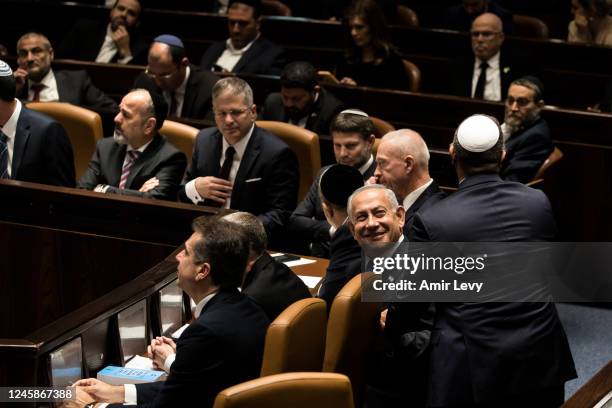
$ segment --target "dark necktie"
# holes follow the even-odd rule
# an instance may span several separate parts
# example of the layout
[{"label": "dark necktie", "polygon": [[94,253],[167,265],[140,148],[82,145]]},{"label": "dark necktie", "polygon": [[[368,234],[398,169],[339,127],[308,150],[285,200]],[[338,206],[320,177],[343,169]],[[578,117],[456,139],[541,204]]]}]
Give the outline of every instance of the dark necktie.
[{"label": "dark necktie", "polygon": [[34,102],[39,102],[40,100],[40,94],[43,89],[46,88],[46,85],[42,84],[32,84],[31,83],[30,88],[34,93],[32,100]]},{"label": "dark necktie", "polygon": [[473,97],[476,98],[483,99],[484,97],[484,92],[486,80],[486,71],[489,66],[486,62],[482,62],[480,65],[480,72]]},{"label": "dark necktie", "polygon": [[122,172],[119,185],[119,189],[124,189],[126,185],[131,169],[138,158],[140,154],[140,151],[132,150],[127,152],[128,160],[124,164],[122,168]]},{"label": "dark necktie", "polygon": [[8,168],[8,138],[0,129],[0,179],[9,179]]},{"label": "dark necktie", "polygon": [[229,176],[233,161],[234,153],[235,155],[235,150],[233,146],[230,146],[226,149],[225,154],[225,159],[219,173],[219,178],[226,179],[224,180],[229,180]]}]

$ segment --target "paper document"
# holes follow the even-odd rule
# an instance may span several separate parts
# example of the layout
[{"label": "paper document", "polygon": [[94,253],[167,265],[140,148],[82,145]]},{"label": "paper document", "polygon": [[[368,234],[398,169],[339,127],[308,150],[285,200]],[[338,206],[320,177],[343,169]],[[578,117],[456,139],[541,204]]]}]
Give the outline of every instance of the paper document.
[{"label": "paper document", "polygon": [[134,369],[151,370],[155,370],[155,369],[153,365],[153,361],[147,357],[139,356],[140,355],[135,355],[132,359],[125,364],[125,367]]}]

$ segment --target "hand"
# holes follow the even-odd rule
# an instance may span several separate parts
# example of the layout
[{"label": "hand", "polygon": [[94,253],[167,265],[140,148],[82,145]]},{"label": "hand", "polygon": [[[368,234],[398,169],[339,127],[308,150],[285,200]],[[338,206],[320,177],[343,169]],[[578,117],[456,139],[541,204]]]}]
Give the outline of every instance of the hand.
[{"label": "hand", "polygon": [[27,80],[28,76],[28,72],[25,68],[19,67],[14,71],[14,75],[16,82],[16,92],[18,95],[21,91]]},{"label": "hand", "polygon": [[348,85],[355,86],[357,85],[356,81],[349,77],[345,77],[341,79],[340,82],[342,84]]},{"label": "hand", "polygon": [[156,177],[152,177],[152,178],[146,181],[139,190],[139,192],[147,192],[152,190],[158,186],[159,186],[160,182]]},{"label": "hand", "polygon": [[93,397],[84,391],[80,388],[74,387],[75,392],[74,399],[70,400],[64,401],[58,406],[61,408],[80,408],[95,401]]},{"label": "hand", "polygon": [[588,28],[589,20],[586,15],[582,14],[576,13],[574,17],[574,21],[577,27],[584,29]]},{"label": "hand", "polygon": [[176,353],[176,346],[174,342],[166,337],[164,341],[158,338],[152,341],[149,347],[151,353],[151,357],[150,357],[153,361],[153,365],[158,369],[165,370],[165,362],[168,357],[169,356]]},{"label": "hand", "polygon": [[380,315],[380,319],[379,321],[381,329],[383,329],[384,331],[386,324],[386,320],[388,309],[384,309],[381,313]]},{"label": "hand", "polygon": [[227,180],[210,176],[205,177],[200,177],[196,178],[195,187],[199,195],[204,198],[210,199],[223,205],[231,195],[233,184]]},{"label": "hand", "polygon": [[371,177],[367,179],[365,183],[366,185],[373,184],[378,184],[378,180],[375,176],[371,176]]},{"label": "hand", "polygon": [[128,32],[124,25],[119,25],[116,30],[111,33],[111,37],[118,49],[119,54],[123,57],[129,56],[131,55],[130,42],[130,37]]},{"label": "hand", "polygon": [[73,386],[77,387],[77,391],[82,391],[89,395],[93,401],[111,403],[123,403],[125,400],[125,393],[123,385],[113,386],[93,378],[83,379],[76,382]]}]

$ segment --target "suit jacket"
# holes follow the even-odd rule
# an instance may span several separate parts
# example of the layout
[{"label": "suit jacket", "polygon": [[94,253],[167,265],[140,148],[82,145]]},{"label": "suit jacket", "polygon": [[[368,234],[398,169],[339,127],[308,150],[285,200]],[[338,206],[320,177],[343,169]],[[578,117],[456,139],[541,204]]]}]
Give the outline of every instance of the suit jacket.
[{"label": "suit jacket", "polygon": [[[162,136],[157,134],[137,160],[132,167],[128,176],[125,189],[118,188],[127,149],[126,145],[120,145],[111,138],[104,138],[97,143],[96,149],[87,170],[79,182],[79,187],[92,190],[99,184],[106,184],[110,186],[106,193],[136,196],[169,200],[176,200],[178,189],[187,164],[185,155],[171,144]],[[145,193],[138,191],[146,181],[153,177],[157,177],[161,183],[155,188]]]},{"label": "suit jacket", "polygon": [[[454,61],[452,66],[455,70],[451,76],[451,94],[459,96],[471,97],[472,93],[472,80],[473,76],[475,59],[474,55],[470,53],[471,54],[460,57]],[[510,55],[502,48],[500,55],[500,71],[501,97],[503,101],[506,97],[509,86],[512,81],[528,74],[537,74],[538,68],[534,67],[526,68],[519,62],[526,60],[523,58],[517,58]]]},{"label": "suit jacket", "polygon": [[165,382],[156,382],[136,385],[137,391],[138,406],[171,407],[182,407],[193,406],[196,401],[199,407],[212,407],[216,395],[223,389],[258,377],[260,372],[266,332],[269,322],[264,312],[245,295],[240,293],[235,289],[225,289],[219,291],[204,307],[200,315],[183,333],[177,342],[176,358]]},{"label": "suit jacket", "polygon": [[[333,118],[341,111],[345,108],[344,104],[332,94],[322,88],[318,98],[313,105],[308,116],[306,123],[305,128],[314,132],[320,135],[323,134],[325,135],[330,134],[330,124]],[[290,121],[285,111],[280,93],[271,93],[266,99],[264,105],[262,119],[290,123]]]},{"label": "suit jacket", "polygon": [[[437,303],[436,316],[431,339],[431,365],[429,397],[429,405],[488,403],[492,401],[562,385],[567,380],[575,377],[576,373],[567,340],[553,304],[549,303]],[[549,240],[555,236],[555,225],[550,204],[544,193],[515,182],[502,181],[497,174],[481,174],[468,177],[459,186],[458,191],[424,211],[416,214],[413,227],[414,241],[486,242]]]},{"label": "suit jacket", "polygon": [[335,297],[345,284],[353,277],[359,273],[359,268],[354,268],[357,264],[361,265],[361,248],[350,232],[347,222],[337,229],[330,241],[330,262],[318,292],[317,296],[325,300],[329,311],[332,303]]},{"label": "suit jacket", "polygon": [[245,279],[242,285],[242,293],[246,294],[263,308],[271,322],[284,310],[293,303],[301,299],[307,298],[311,297],[310,291],[304,283],[289,267],[282,263],[277,261],[267,253],[263,253],[260,257],[254,264],[250,271],[246,274]]},{"label": "suit jacket", "polygon": [[[242,56],[231,72],[235,73],[279,75],[286,64],[285,52],[283,48],[260,36]],[[211,70],[226,48],[226,42],[215,42],[207,49],[202,58],[200,64],[201,69]]]},{"label": "suit jacket", "polygon": [[[99,109],[103,109],[113,111],[117,111],[117,103],[106,95],[93,84],[90,77],[86,71],[82,70],[72,71],[53,71],[56,81],[57,89],[60,102],[64,102],[88,108]],[[26,82],[18,96],[20,100],[28,101],[28,82]]]},{"label": "suit jacket", "polygon": [[[231,197],[231,208],[236,210],[249,212],[258,216],[262,222],[269,237],[275,231],[280,230],[288,219],[296,204],[299,181],[299,172],[297,159],[293,151],[282,141],[274,135],[261,128],[255,126],[237,172]],[[222,151],[222,135],[217,128],[208,128],[200,131],[197,136],[191,164],[183,181],[179,196],[183,202],[192,202],[185,194],[185,184],[197,177],[204,176],[218,176],[220,169],[219,164]]]},{"label": "suit jacket", "polygon": [[60,123],[42,114],[28,109],[23,106],[17,123],[11,169],[11,179],[30,182],[70,187],[75,187],[75,177],[74,158],[71,143],[66,132]]},{"label": "suit jacket", "polygon": [[405,222],[403,230],[405,236],[409,239],[411,238],[411,229],[414,219],[415,214],[419,211],[422,211],[444,198],[446,194],[440,190],[439,186],[434,180],[422,193],[412,205],[406,211],[405,218]]},{"label": "suit jacket", "polygon": [[515,181],[523,183],[527,183],[532,180],[542,164],[554,149],[554,146],[550,134],[549,128],[546,121],[540,118],[533,123],[528,127],[512,135],[505,143],[506,155],[501,167],[501,175],[503,179],[510,181]]},{"label": "suit jacket", "polygon": [[[186,85],[183,105],[180,117],[187,118],[202,119],[207,118],[212,119],[212,88],[218,79],[215,75],[208,71],[204,71],[193,65],[190,65],[190,75]],[[134,88],[143,88],[163,94],[163,91],[156,85],[155,81],[143,72],[136,79],[134,83]]]},{"label": "suit jacket", "polygon": [[[319,182],[321,175],[329,166],[325,166],[319,172],[313,182],[308,193],[292,214],[289,223],[288,229],[290,234],[295,237],[294,239],[302,242],[313,243],[323,243],[325,247],[323,253],[317,253],[316,256],[327,256],[327,244],[330,240],[329,233],[330,225],[326,220],[319,196]],[[376,163],[374,160],[370,166],[363,175],[364,181],[372,176],[376,168]]]},{"label": "suit jacket", "polygon": [[[66,58],[87,61],[94,61],[99,53],[105,37],[108,24],[108,20],[101,21],[89,20],[79,20],[74,25],[68,35],[64,38],[57,51],[57,58]],[[138,29],[130,31],[130,48],[133,56],[128,64],[143,65],[147,64],[148,44],[142,37]]]}]

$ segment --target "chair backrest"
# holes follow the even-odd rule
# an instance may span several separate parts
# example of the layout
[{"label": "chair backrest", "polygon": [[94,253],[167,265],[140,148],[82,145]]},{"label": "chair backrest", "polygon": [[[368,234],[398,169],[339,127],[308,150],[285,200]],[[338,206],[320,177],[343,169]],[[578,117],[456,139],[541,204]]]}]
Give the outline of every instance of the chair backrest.
[{"label": "chair backrest", "polygon": [[300,179],[300,183],[298,195],[298,203],[305,197],[321,166],[319,139],[316,133],[288,123],[272,121],[257,121],[256,125],[276,135],[286,143],[296,155],[299,163]]},{"label": "chair backrest", "polygon": [[59,102],[31,102],[27,104],[27,108],[46,114],[62,124],[67,133],[71,143],[74,155],[76,177],[77,182],[85,172],[95,150],[97,141],[103,137],[103,131],[101,118],[99,114],[87,109],[67,103]]},{"label": "chair backrest", "polygon": [[305,371],[321,371],[325,344],[327,313],[325,301],[317,298],[306,298],[295,302],[284,310],[269,326],[266,335],[261,373],[262,377],[286,372]]},{"label": "chair backrest", "polygon": [[535,17],[523,15],[517,15],[513,15],[514,30],[513,34],[514,36],[545,40],[549,38],[549,30],[546,24],[541,20]]},{"label": "chair backrest", "polygon": [[397,7],[396,24],[399,25],[418,28],[419,26],[419,20],[417,14],[410,8],[406,6],[402,5],[398,5]]},{"label": "chair backrest", "polygon": [[347,377],[339,374],[315,372],[296,372],[280,374],[264,377],[239,384],[221,391],[216,397],[213,408],[261,408],[280,407],[303,408],[354,408],[351,389],[351,383]]},{"label": "chair backrest", "polygon": [[375,134],[376,138],[380,138],[384,136],[385,134],[390,132],[396,130],[393,125],[386,121],[376,117],[371,116],[369,117],[373,124],[375,128],[376,133]]},{"label": "chair backrest", "polygon": [[190,165],[196,138],[199,131],[197,128],[181,123],[169,120],[165,120],[163,125],[159,132],[166,137],[167,140],[185,154]]},{"label": "chair backrest", "polygon": [[366,355],[373,345],[380,331],[379,324],[379,306],[376,302],[361,302],[362,280],[372,279],[375,275],[369,271],[354,277],[342,288],[333,301],[328,321],[323,371],[341,373],[347,375],[351,381],[356,406],[360,406],[361,398],[363,393]]},{"label": "chair backrest", "polygon": [[417,92],[420,90],[421,78],[421,71],[417,65],[403,58],[403,61],[404,68],[410,80],[410,86],[409,91],[413,92]]},{"label": "chair backrest", "polygon": [[556,166],[556,165],[564,156],[561,150],[555,147],[547,159],[543,162],[538,171],[534,177],[533,181],[540,179],[544,179],[546,175],[550,173],[551,169]]},{"label": "chair backrest", "polygon": [[281,1],[273,0],[262,0],[263,11],[262,14],[267,15],[290,16],[292,15],[291,9]]}]

